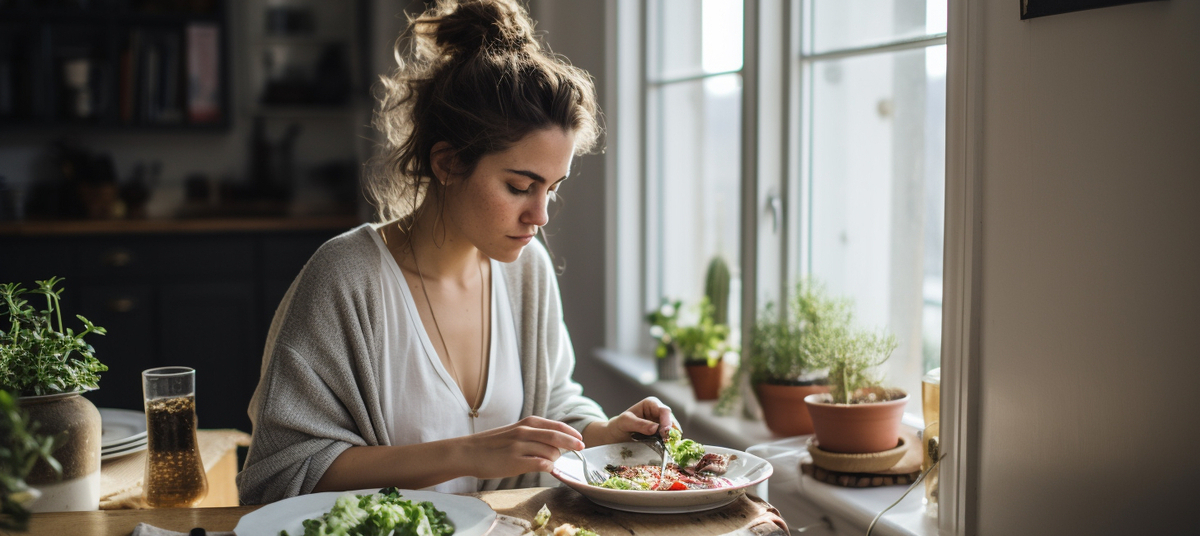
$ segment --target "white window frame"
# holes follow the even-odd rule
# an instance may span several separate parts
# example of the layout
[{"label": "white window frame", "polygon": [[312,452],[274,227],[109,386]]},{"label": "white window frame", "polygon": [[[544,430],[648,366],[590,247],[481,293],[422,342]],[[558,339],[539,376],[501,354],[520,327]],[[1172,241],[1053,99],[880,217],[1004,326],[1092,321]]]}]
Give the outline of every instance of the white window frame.
[{"label": "white window frame", "polygon": [[[980,139],[974,126],[981,123],[982,49],[979,39],[983,5],[969,0],[948,0],[947,76],[946,191],[942,334],[941,444],[943,452],[939,530],[942,534],[965,535],[977,524],[979,465],[970,453],[978,452],[978,380],[981,228]],[[789,145],[800,142],[801,74],[789,64],[800,52],[801,12],[798,1],[746,0],[744,17],[742,245],[740,255],[743,283],[741,301],[743,338],[747,336],[760,302],[777,298],[807,259],[800,258],[809,247],[785,248],[790,236],[804,237],[802,222],[778,206],[802,207],[804,187],[789,189],[788,184],[800,184],[797,163],[789,160]],[[616,60],[608,62],[604,106],[610,141],[606,157],[606,283],[613,291],[606,297],[606,348],[617,353],[650,355],[652,345],[642,321],[647,304],[658,298],[650,295],[644,267],[645,237],[645,103],[642,95],[646,82],[645,43],[646,27],[645,4],[640,0],[606,0],[607,56]],[[760,114],[765,109],[775,109],[775,114]]]}]

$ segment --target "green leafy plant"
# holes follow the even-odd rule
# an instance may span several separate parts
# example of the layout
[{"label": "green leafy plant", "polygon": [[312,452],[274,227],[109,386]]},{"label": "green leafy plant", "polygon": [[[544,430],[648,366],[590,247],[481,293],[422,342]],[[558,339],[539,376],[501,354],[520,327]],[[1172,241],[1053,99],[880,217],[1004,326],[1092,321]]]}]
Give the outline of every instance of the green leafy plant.
[{"label": "green leafy plant", "polygon": [[[746,352],[740,363],[733,382],[723,390],[715,411],[719,414],[729,414],[741,396],[742,380],[748,376],[752,385],[767,383],[781,385],[815,385],[833,381],[832,374],[835,367],[848,380],[855,380],[862,359],[838,360],[834,356],[845,355],[850,349],[860,355],[867,350],[865,336],[852,331],[853,315],[852,304],[847,299],[830,296],[823,284],[812,278],[806,278],[797,282],[788,299],[786,308],[781,310],[769,302],[758,314]],[[847,342],[848,338],[855,340],[859,347]],[[867,361],[879,360],[873,354]]]},{"label": "green leafy plant", "polygon": [[688,326],[678,327],[674,336],[674,343],[687,361],[707,361],[708,366],[715,367],[720,361],[727,348],[726,343],[729,332],[728,326],[716,323],[713,318],[713,307],[706,297],[701,299],[699,306],[699,317],[696,323]]},{"label": "green leafy plant", "polygon": [[39,459],[44,459],[54,471],[61,474],[61,464],[51,456],[56,438],[37,434],[38,424],[29,420],[27,413],[19,409],[15,395],[0,389],[0,530],[26,530],[30,513],[24,505],[36,497],[35,491],[30,489],[24,480]]},{"label": "green leafy plant", "polygon": [[799,281],[789,299],[787,310],[776,311],[773,303],[768,303],[760,314],[752,331],[754,335],[747,358],[743,360],[745,373],[749,373],[752,383],[767,382],[786,385],[809,383],[801,378],[820,368],[813,354],[815,343],[827,332],[849,326],[852,318],[851,304],[848,300],[831,297],[820,283],[810,278]]},{"label": "green leafy plant", "polygon": [[675,334],[678,329],[677,321],[682,301],[678,300],[671,300],[664,297],[659,308],[647,314],[646,320],[650,325],[650,333],[658,342],[655,353],[657,358],[665,358],[672,348]]},{"label": "green leafy plant", "polygon": [[[99,373],[108,370],[95,356],[93,347],[83,339],[88,334],[105,335],[105,329],[94,325],[84,317],[76,315],[84,329],[78,333],[63,324],[60,303],[61,290],[55,288],[63,279],[52,276],[49,280],[36,281],[37,289],[27,290],[16,283],[0,284],[0,315],[8,314],[9,328],[0,333],[0,388],[13,391],[20,396],[41,395],[97,388]],[[45,297],[45,309],[38,310],[24,297],[27,293]]]},{"label": "green leafy plant", "polygon": [[847,324],[820,331],[809,343],[815,364],[827,369],[829,374],[830,395],[834,403],[848,404],[876,402],[890,400],[900,395],[895,390],[881,389],[881,379],[871,371],[886,361],[898,345],[895,336],[889,333],[855,329]]}]

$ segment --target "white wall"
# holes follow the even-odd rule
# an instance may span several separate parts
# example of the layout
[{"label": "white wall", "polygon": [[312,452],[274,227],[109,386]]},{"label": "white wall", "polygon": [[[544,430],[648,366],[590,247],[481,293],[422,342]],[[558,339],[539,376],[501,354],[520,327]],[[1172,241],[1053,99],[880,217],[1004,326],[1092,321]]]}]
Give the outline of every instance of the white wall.
[{"label": "white wall", "polygon": [[978,518],[977,534],[1193,534],[1200,530],[1192,512],[1200,478],[1197,381],[1200,373],[1200,121],[1200,2],[1185,0],[1151,2],[1020,21],[1017,1],[969,0],[962,4],[982,13],[981,31],[970,34],[971,46],[983,46],[982,96],[982,120],[970,135],[982,139],[982,271],[979,372],[979,435]]},{"label": "white wall", "polygon": [[[551,220],[545,229],[556,267],[562,267],[559,279],[566,322],[572,338],[577,360],[575,379],[583,384],[586,394],[600,402],[610,414],[622,411],[638,396],[614,392],[612,373],[594,361],[592,352],[605,344],[605,307],[606,285],[604,269],[606,264],[605,239],[605,159],[602,153],[577,157],[570,178],[560,187],[561,200],[551,205]],[[533,0],[529,2],[530,15],[537,21],[535,30],[544,35],[552,50],[567,57],[573,65],[586,70],[592,75],[600,103],[604,103],[606,57],[605,34],[605,2],[600,0],[577,1]]]}]

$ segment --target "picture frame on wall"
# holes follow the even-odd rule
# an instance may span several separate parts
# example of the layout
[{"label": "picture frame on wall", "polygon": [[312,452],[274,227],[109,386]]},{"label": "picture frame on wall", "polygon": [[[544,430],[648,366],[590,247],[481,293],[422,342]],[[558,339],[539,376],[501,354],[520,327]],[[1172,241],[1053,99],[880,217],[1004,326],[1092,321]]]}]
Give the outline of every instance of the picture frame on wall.
[{"label": "picture frame on wall", "polygon": [[1018,0],[1021,7],[1021,19],[1024,20],[1032,18],[1097,8],[1110,7],[1120,5],[1163,0]]}]

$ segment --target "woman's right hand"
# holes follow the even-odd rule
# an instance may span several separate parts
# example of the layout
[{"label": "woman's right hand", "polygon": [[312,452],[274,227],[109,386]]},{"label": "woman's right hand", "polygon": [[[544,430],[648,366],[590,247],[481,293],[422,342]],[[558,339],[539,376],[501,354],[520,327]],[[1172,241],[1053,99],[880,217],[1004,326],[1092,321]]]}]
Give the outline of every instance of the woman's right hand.
[{"label": "woman's right hand", "polygon": [[530,416],[510,425],[463,437],[463,448],[464,461],[470,475],[481,479],[502,478],[533,472],[552,472],[554,461],[561,455],[560,449],[581,451],[584,447],[583,438],[577,430],[562,422],[534,416]]}]

